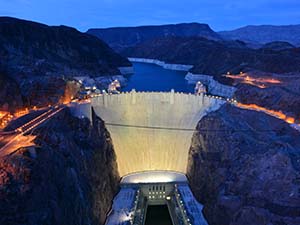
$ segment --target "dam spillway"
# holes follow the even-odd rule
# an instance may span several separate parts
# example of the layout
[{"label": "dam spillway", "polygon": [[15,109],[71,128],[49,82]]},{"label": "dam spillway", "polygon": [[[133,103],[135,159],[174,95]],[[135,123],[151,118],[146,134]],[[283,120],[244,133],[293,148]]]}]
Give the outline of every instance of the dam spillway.
[{"label": "dam spillway", "polygon": [[114,147],[116,153],[119,172],[121,176],[136,172],[155,170],[163,170],[176,171],[184,173],[186,172],[188,156],[192,136],[200,119],[209,112],[217,109],[225,102],[222,100],[206,96],[202,94],[198,95],[170,92],[135,92],[134,90],[130,92],[111,95],[105,94],[91,98],[91,105],[94,109],[95,113],[104,120],[107,128],[111,135]]},{"label": "dam spillway", "polygon": [[[112,207],[107,217],[105,225],[117,225],[126,224],[139,225],[162,224],[185,225],[207,225],[206,220],[202,213],[203,205],[198,202],[195,198],[189,187],[187,178],[183,173],[168,171],[147,171],[127,175],[123,177],[120,183],[120,190],[114,199]],[[165,208],[166,215],[167,219],[160,213],[156,214],[150,213],[152,209],[161,205],[160,210]]]}]

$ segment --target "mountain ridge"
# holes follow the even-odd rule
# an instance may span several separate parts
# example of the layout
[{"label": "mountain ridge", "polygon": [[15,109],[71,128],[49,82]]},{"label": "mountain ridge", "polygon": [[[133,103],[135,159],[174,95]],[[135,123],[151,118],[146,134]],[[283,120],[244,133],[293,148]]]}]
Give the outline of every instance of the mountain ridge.
[{"label": "mountain ridge", "polygon": [[208,24],[196,23],[180,23],[181,24],[151,25],[147,26],[127,27],[98,28],[93,28],[88,30],[87,33],[95,36],[103,40],[108,44],[115,50],[120,51],[125,48],[134,46],[143,42],[151,40],[156,38],[177,36],[180,37],[190,37],[194,36],[203,37],[214,40],[223,40],[220,36],[210,28]]},{"label": "mountain ridge", "polygon": [[0,17],[0,42],[1,70],[5,71],[9,74],[20,74],[31,75],[36,74],[40,75],[49,74],[62,74],[67,75],[76,74],[74,75],[87,74],[97,76],[113,74],[120,74],[118,67],[131,65],[127,60],[116,53],[104,42],[90,35],[80,32],[74,28],[63,26],[50,26],[43,24],[25,20],[9,17]]},{"label": "mountain ridge", "polygon": [[251,42],[263,44],[276,41],[283,41],[288,42],[294,45],[300,45],[300,24],[296,24],[292,25],[249,25],[235,29],[231,30],[217,32],[225,39],[229,39],[231,40],[236,39],[248,42]]}]

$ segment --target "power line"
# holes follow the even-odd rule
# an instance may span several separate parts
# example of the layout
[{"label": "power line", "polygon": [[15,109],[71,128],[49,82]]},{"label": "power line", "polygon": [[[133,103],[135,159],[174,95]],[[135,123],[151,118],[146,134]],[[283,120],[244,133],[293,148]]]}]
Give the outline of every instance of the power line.
[{"label": "power line", "polygon": [[179,131],[177,130],[182,131],[196,131],[198,130],[187,128],[179,128],[163,127],[146,126],[134,125],[121,124],[111,123],[105,123],[105,125],[112,126],[124,127],[133,128],[149,129],[164,130],[174,130]]},{"label": "power line", "polygon": [[163,130],[178,131],[197,132],[232,132],[230,131],[239,132],[270,132],[279,131],[281,130],[269,129],[237,129],[231,130],[223,129],[200,129],[182,128],[163,127],[150,126],[134,125],[125,124],[111,123],[105,123],[105,125],[109,126],[122,127],[133,128],[144,129]]}]

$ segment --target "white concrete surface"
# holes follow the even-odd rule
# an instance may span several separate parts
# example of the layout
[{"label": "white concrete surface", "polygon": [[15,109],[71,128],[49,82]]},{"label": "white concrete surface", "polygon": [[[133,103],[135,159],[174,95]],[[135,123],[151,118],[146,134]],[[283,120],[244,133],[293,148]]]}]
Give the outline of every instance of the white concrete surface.
[{"label": "white concrete surface", "polygon": [[140,172],[129,174],[123,177],[121,181],[121,185],[126,183],[130,184],[147,183],[160,183],[179,182],[187,182],[187,178],[186,178],[185,174],[173,171],[143,171],[145,172]]},{"label": "white concrete surface", "polygon": [[132,173],[149,170],[162,170],[177,171],[185,174],[186,170],[189,150],[192,136],[200,119],[210,111],[218,109],[224,102],[223,100],[188,94],[169,92],[165,93],[159,92],[132,92],[115,95],[105,95],[92,98],[91,103],[95,110],[96,114],[104,120],[107,128],[111,135],[114,147],[116,153],[119,172],[121,176]]}]

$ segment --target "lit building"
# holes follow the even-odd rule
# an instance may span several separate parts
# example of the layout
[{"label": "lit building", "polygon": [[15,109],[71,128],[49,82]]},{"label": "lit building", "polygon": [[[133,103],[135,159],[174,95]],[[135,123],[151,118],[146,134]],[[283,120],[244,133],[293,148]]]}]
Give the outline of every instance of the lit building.
[{"label": "lit building", "polygon": [[117,79],[115,80],[109,84],[108,89],[108,93],[119,93],[118,89],[122,86],[121,85],[120,83]]},{"label": "lit building", "polygon": [[207,92],[206,87],[199,81],[198,81],[195,86],[195,90],[194,88],[195,92],[196,95],[205,94]]}]

